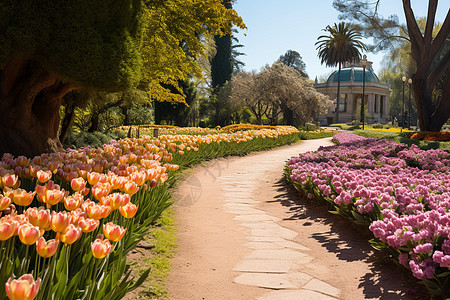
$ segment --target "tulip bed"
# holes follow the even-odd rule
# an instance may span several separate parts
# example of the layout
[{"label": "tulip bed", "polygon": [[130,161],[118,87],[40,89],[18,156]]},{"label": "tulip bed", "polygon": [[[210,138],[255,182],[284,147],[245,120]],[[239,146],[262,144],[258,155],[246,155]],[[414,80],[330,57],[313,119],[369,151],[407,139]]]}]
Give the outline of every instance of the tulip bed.
[{"label": "tulip bed", "polygon": [[294,187],[308,198],[328,202],[333,208],[333,213],[341,215],[360,225],[368,227],[374,238],[370,243],[378,250],[386,251],[401,265],[409,269],[415,277],[421,280],[433,295],[450,298],[450,153],[439,149],[421,150],[415,145],[409,146],[385,140],[366,138],[349,133],[335,134],[334,139],[338,145],[320,148],[319,151],[306,153],[290,159],[286,169],[286,177]]},{"label": "tulip bed", "polygon": [[112,141],[101,149],[86,147],[77,150],[69,149],[63,152],[43,154],[32,158],[4,154],[0,161],[0,268],[0,299],[111,299],[121,299],[124,295],[140,285],[146,278],[150,270],[145,270],[137,280],[130,278],[131,271],[126,259],[127,255],[140,242],[163,211],[172,204],[168,188],[174,183],[179,166],[189,166],[202,160],[220,156],[240,154],[288,143],[298,140],[298,131],[292,127],[280,127],[275,130],[252,130],[227,134],[198,136],[188,135],[163,135],[156,139],[148,136],[138,139],[127,139]]}]

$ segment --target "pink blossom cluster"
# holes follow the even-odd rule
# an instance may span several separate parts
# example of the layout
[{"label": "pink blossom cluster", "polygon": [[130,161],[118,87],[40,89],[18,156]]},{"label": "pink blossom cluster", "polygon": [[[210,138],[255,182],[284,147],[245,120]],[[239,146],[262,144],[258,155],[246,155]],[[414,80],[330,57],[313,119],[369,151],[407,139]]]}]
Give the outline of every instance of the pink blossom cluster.
[{"label": "pink blossom cluster", "polygon": [[450,270],[450,154],[441,150],[422,150],[415,146],[408,146],[390,141],[364,138],[350,133],[340,133],[334,136],[340,145],[320,148],[318,151],[306,153],[290,159],[288,163],[291,179],[296,187],[300,189],[310,198],[316,197],[327,200],[339,208],[339,212],[354,219],[359,223],[366,221],[371,231],[380,243],[386,245],[398,254],[400,263],[411,270],[414,276],[420,279],[429,279]]},{"label": "pink blossom cluster", "polygon": [[342,132],[333,136],[333,140],[338,144],[353,143],[356,141],[363,141],[368,139],[362,136],[358,136],[352,133],[348,132]]}]

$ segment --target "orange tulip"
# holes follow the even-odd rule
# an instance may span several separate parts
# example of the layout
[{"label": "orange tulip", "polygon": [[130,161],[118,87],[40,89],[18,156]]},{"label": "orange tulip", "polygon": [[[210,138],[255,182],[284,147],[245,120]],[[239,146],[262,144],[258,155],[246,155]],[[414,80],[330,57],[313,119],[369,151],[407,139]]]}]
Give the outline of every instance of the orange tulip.
[{"label": "orange tulip", "polygon": [[103,232],[106,238],[114,242],[120,241],[123,237],[126,231],[126,228],[124,228],[111,222],[110,222],[106,224],[103,224]]},{"label": "orange tulip", "polygon": [[133,181],[128,181],[121,190],[126,193],[130,195],[132,195],[136,193],[139,189],[139,188],[136,183],[132,182]]},{"label": "orange tulip", "polygon": [[28,219],[24,214],[19,214],[21,215],[15,215],[11,217],[11,220],[14,222],[16,222],[16,229],[14,233],[16,236],[19,234],[19,230],[20,226],[25,224],[29,224],[29,220]]},{"label": "orange tulip", "polygon": [[2,211],[9,207],[11,205],[12,201],[12,200],[8,197],[3,196],[3,194],[0,194],[0,211]]},{"label": "orange tulip", "polygon": [[7,295],[10,300],[31,300],[35,298],[38,292],[41,283],[41,279],[39,278],[35,281],[31,274],[26,274],[16,279],[9,278],[5,285]]},{"label": "orange tulip", "polygon": [[72,221],[72,217],[70,213],[63,211],[64,212],[59,212],[57,213],[53,211],[51,217],[51,229],[56,232],[63,232]]},{"label": "orange tulip", "polygon": [[109,215],[111,211],[111,207],[109,206],[101,205],[94,203],[92,203],[92,204],[88,206],[86,212],[90,219],[91,218],[97,220],[99,220],[105,218]]},{"label": "orange tulip", "polygon": [[77,226],[80,219],[83,218],[87,218],[87,214],[80,208],[77,209],[70,212],[70,213],[72,216],[72,223]]},{"label": "orange tulip", "polygon": [[139,207],[134,204],[130,202],[124,206],[120,207],[119,208],[120,213],[126,218],[130,218],[134,217],[137,211],[138,208]]},{"label": "orange tulip", "polygon": [[14,187],[18,182],[18,176],[14,174],[7,174],[2,176],[1,180],[4,187]]},{"label": "orange tulip", "polygon": [[47,189],[45,192],[40,195],[42,200],[42,202],[46,203],[48,205],[55,205],[59,203],[64,198],[65,194],[66,194],[64,189],[60,190],[56,189]]},{"label": "orange tulip", "polygon": [[47,258],[53,256],[56,252],[58,248],[59,242],[59,240],[53,239],[46,241],[44,237],[40,237],[36,243],[36,250],[38,254],[42,257]]},{"label": "orange tulip", "polygon": [[82,231],[86,233],[91,232],[96,229],[99,225],[100,221],[88,218],[80,217],[80,218],[78,221],[78,226],[80,227]]},{"label": "orange tulip", "polygon": [[76,241],[81,237],[81,232],[82,232],[80,227],[76,226],[73,224],[69,224],[66,228],[61,234],[59,238],[61,242],[65,243],[66,245],[71,244],[72,244]]},{"label": "orange tulip", "polygon": [[162,184],[163,183],[168,179],[168,174],[166,173],[162,174],[161,175],[159,180]]},{"label": "orange tulip", "polygon": [[110,205],[113,211],[129,203],[130,201],[130,196],[131,195],[127,194],[114,193],[109,196],[110,202],[109,206]]},{"label": "orange tulip", "polygon": [[19,231],[18,232],[19,238],[23,244],[27,245],[31,245],[35,243],[37,243],[36,242],[40,236],[40,231],[39,227],[36,227],[30,224],[24,224],[19,227]]},{"label": "orange tulip", "polygon": [[20,188],[13,190],[5,186],[4,190],[5,196],[9,197],[15,204],[23,206],[27,206],[30,205],[33,200],[34,196],[37,192],[28,192],[25,190]]},{"label": "orange tulip", "polygon": [[97,183],[91,189],[94,196],[97,200],[99,200],[104,197],[108,195],[111,191],[111,185],[108,183]]},{"label": "orange tulip", "polygon": [[93,186],[93,185],[97,184],[100,178],[100,174],[95,172],[89,172],[87,175],[87,179],[89,184]]},{"label": "orange tulip", "polygon": [[44,183],[45,183],[50,180],[52,176],[52,172],[51,171],[47,171],[39,170],[36,172],[36,176],[39,182]]},{"label": "orange tulip", "polygon": [[91,248],[93,256],[100,259],[103,258],[111,252],[112,246],[109,240],[105,239],[104,240],[102,235],[99,235],[93,243],[91,243]]},{"label": "orange tulip", "polygon": [[124,182],[123,178],[119,177],[114,174],[115,175],[108,175],[108,181],[111,185],[112,190],[119,189],[122,185],[123,187]]},{"label": "orange tulip", "polygon": [[75,210],[79,208],[83,202],[83,196],[79,193],[75,193],[74,195],[64,198],[64,205],[67,210],[71,211]]},{"label": "orange tulip", "polygon": [[29,208],[25,211],[25,215],[26,215],[29,221],[33,226],[37,226],[42,229],[47,230],[51,229],[50,228],[51,220],[51,214],[49,209],[46,209],[42,206],[38,208]]},{"label": "orange tulip", "polygon": [[146,178],[146,173],[144,172],[135,172],[131,174],[130,174],[129,178],[138,186],[142,186],[145,182]]},{"label": "orange tulip", "polygon": [[86,184],[85,180],[81,177],[77,177],[79,178],[72,179],[71,182],[71,188],[76,192],[83,190],[85,188]]},{"label": "orange tulip", "polygon": [[8,239],[13,236],[17,228],[18,223],[14,221],[10,218],[4,218],[0,219],[0,241],[4,241]]}]

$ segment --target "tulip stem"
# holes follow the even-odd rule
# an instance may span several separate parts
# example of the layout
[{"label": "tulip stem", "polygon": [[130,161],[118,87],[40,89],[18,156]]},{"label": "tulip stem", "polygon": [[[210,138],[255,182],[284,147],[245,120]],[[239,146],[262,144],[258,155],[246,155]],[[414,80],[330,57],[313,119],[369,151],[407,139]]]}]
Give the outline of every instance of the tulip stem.
[{"label": "tulip stem", "polygon": [[25,255],[22,261],[21,266],[21,274],[26,274],[28,271],[28,265],[30,265],[26,262],[29,261],[28,257],[29,249],[29,245],[26,245],[26,248]]},{"label": "tulip stem", "polygon": [[35,265],[34,269],[35,273],[34,271],[35,275],[34,278],[37,278],[39,273],[39,265],[40,261],[39,256],[36,252],[35,257]]}]

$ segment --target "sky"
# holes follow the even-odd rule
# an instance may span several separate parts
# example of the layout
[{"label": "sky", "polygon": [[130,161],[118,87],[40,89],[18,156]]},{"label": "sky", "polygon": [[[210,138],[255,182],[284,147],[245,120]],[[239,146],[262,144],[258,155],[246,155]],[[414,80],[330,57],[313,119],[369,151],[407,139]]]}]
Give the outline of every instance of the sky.
[{"label": "sky", "polygon": [[[320,35],[327,34],[321,29],[339,22],[338,13],[332,6],[333,0],[237,0],[233,7],[243,19],[248,29],[240,31],[236,36],[244,47],[239,50],[247,55],[239,57],[244,62],[246,71],[259,70],[267,64],[271,64],[288,50],[294,50],[300,53],[306,65],[306,71],[311,79],[324,77],[330,74],[334,69],[320,64],[315,44]],[[381,15],[386,16],[394,14],[398,16],[401,23],[406,23],[401,0],[382,0],[379,9]],[[428,0],[411,0],[411,4],[416,18],[427,16]],[[373,61],[373,67],[376,74],[381,70],[383,57],[387,52],[379,52],[378,54],[366,53],[369,61]],[[440,0],[438,6],[436,20],[443,22],[449,8],[449,0]]]}]

